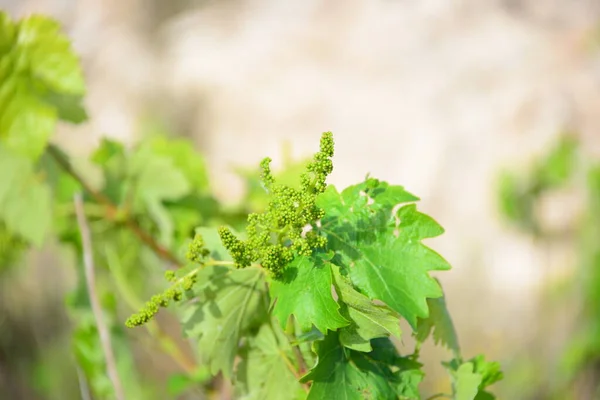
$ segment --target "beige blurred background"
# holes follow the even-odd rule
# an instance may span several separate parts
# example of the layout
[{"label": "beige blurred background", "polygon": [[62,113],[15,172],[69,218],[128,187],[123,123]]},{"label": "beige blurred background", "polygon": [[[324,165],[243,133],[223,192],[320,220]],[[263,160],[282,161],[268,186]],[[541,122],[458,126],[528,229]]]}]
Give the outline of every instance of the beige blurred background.
[{"label": "beige blurred background", "polygon": [[[544,151],[564,128],[577,131],[589,151],[600,153],[600,46],[596,45],[600,16],[600,2],[589,0],[410,0],[330,1],[223,0],[219,1],[159,0],[0,0],[0,6],[16,17],[39,11],[60,19],[82,59],[88,84],[86,103],[91,120],[82,127],[61,127],[59,139],[72,152],[86,153],[104,135],[135,142],[141,118],[155,115],[165,120],[173,132],[192,138],[207,156],[214,189],[222,200],[232,203],[242,195],[242,182],[232,168],[257,164],[265,154],[281,161],[283,144],[287,142],[297,158],[312,153],[322,131],[333,130],[336,141],[335,169],[330,182],[341,186],[357,182],[367,174],[402,185],[422,198],[421,209],[433,216],[446,228],[446,234],[429,243],[453,264],[454,272],[440,274],[466,357],[482,352],[509,365],[513,354],[538,343],[540,330],[551,329],[539,357],[550,357],[562,333],[551,322],[569,318],[568,307],[558,308],[548,321],[539,293],[568,272],[573,255],[567,246],[548,249],[507,227],[500,219],[495,197],[497,176],[500,168],[525,166],[531,157]],[[560,224],[572,217],[578,201],[561,199],[548,204],[547,223]]]}]

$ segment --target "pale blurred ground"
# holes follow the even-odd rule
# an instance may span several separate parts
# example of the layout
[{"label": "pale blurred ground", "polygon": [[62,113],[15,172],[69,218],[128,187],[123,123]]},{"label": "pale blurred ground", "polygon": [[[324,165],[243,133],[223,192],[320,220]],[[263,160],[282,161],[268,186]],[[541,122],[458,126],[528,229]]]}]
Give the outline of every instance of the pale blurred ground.
[{"label": "pale blurred ground", "polygon": [[[495,200],[496,178],[500,168],[526,166],[531,156],[543,152],[564,127],[577,131],[584,138],[587,150],[600,153],[600,53],[592,38],[600,23],[600,1],[437,0],[305,1],[229,0],[225,1],[97,0],[0,1],[0,6],[17,16],[36,11],[48,13],[62,20],[83,59],[90,92],[86,101],[92,121],[83,128],[63,127],[60,138],[68,149],[83,152],[104,134],[132,142],[141,119],[152,114],[166,119],[174,131],[193,137],[209,160],[214,189],[225,202],[241,197],[242,184],[232,171],[232,165],[252,165],[268,154],[277,161],[286,140],[297,157],[314,152],[321,131],[333,130],[337,144],[332,183],[342,186],[360,181],[366,173],[404,186],[422,198],[421,208],[436,218],[448,230],[444,236],[429,243],[452,263],[456,270],[441,275],[465,354],[469,357],[480,351],[504,361],[536,338],[543,326],[539,293],[550,281],[565,274],[573,254],[559,246],[551,251],[506,228],[499,217]],[[570,219],[574,206],[559,201],[548,212],[556,219]]]}]

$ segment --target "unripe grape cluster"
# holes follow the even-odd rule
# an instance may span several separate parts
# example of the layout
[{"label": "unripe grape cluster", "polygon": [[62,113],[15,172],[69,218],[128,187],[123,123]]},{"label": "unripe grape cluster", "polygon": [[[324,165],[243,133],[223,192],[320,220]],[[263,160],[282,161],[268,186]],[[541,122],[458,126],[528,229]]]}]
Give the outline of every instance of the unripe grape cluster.
[{"label": "unripe grape cluster", "polygon": [[[128,318],[125,323],[127,327],[133,327],[143,325],[155,316],[161,308],[168,306],[171,301],[175,302],[180,301],[183,297],[184,292],[191,290],[196,281],[198,268],[194,268],[191,272],[186,273],[182,276],[178,276],[175,271],[169,270],[165,272],[165,279],[173,284],[162,293],[152,296],[139,311]],[[190,261],[202,264],[209,254],[209,250],[205,246],[203,238],[200,234],[196,234],[193,241],[188,248],[187,257]]]},{"label": "unripe grape cluster", "polygon": [[291,262],[296,254],[310,256],[314,249],[326,246],[326,239],[316,233],[316,222],[324,216],[324,211],[315,205],[317,196],[326,190],[326,177],[333,171],[334,140],[331,132],[324,132],[320,142],[320,151],[315,154],[312,161],[307,165],[307,170],[301,176],[299,189],[276,183],[270,168],[271,158],[265,158],[261,163],[261,181],[271,197],[267,209],[262,213],[249,214],[246,231],[248,239],[244,241],[239,239],[226,227],[219,228],[219,234],[223,244],[231,255],[237,267],[246,267],[254,262],[258,262],[276,277],[280,276],[285,266]]}]

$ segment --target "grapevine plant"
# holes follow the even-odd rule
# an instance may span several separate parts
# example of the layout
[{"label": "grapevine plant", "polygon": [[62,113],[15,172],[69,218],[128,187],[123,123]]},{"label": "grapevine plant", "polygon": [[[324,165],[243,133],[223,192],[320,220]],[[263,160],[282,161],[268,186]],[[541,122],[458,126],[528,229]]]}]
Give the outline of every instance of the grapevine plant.
[{"label": "grapevine plant", "polygon": [[452,350],[456,358],[445,364],[453,379],[456,399],[494,398],[485,388],[502,377],[497,363],[488,363],[480,356],[466,362],[461,358],[456,334],[448,314],[439,282],[430,275],[430,271],[449,270],[450,266],[445,259],[422,243],[423,239],[437,237],[444,229],[430,217],[418,211],[414,203],[418,198],[401,187],[369,177],[362,182],[340,191],[325,182],[333,167],[334,141],[330,131],[321,136],[320,148],[306,168],[297,187],[278,183],[271,174],[269,157],[261,162],[263,187],[270,196],[265,212],[249,214],[245,232],[237,233],[224,225],[215,232],[204,228],[198,230],[188,252],[189,265],[178,271],[167,271],[166,277],[172,284],[165,292],[154,296],[142,309],[127,320],[128,327],[144,324],[170,302],[181,302],[185,334],[196,339],[212,374],[220,373],[232,379],[241,398],[371,399],[420,398],[418,386],[424,375],[417,353],[401,356],[389,338],[400,337],[400,317],[410,324],[418,343],[424,341],[433,329],[435,340]]},{"label": "grapevine plant", "polygon": [[[81,104],[85,90],[78,59],[56,21],[37,15],[16,22],[0,12],[0,232],[10,244],[1,254],[6,263],[31,246],[42,246],[50,231],[78,253],[80,283],[68,300],[75,323],[73,349],[96,398],[150,398],[152,392],[141,383],[134,388],[118,383],[139,380],[133,371],[127,335],[141,335],[137,330],[123,332],[118,305],[136,306],[144,289],[140,284],[142,276],[155,276],[157,268],[140,269],[140,265],[166,265],[167,289],[153,296],[124,322],[128,328],[143,326],[180,365],[194,386],[219,375],[233,383],[236,399],[421,399],[419,386],[425,375],[420,359],[421,344],[429,338],[449,349],[454,357],[444,364],[450,378],[449,391],[430,397],[463,400],[493,400],[488,387],[503,377],[499,365],[480,356],[464,360],[439,281],[430,273],[451,269],[447,261],[422,241],[442,234],[444,230],[434,219],[416,209],[417,197],[401,187],[367,176],[364,181],[341,190],[326,182],[333,169],[334,141],[331,131],[321,135],[320,146],[294,184],[283,183],[271,169],[269,157],[260,162],[260,186],[265,195],[264,208],[247,213],[247,219],[239,220],[243,209],[232,212],[219,207],[208,191],[202,158],[185,143],[164,137],[155,137],[130,148],[105,138],[88,160],[102,172],[103,185],[90,185],[61,149],[48,142],[58,120],[79,123],[88,118]],[[199,363],[195,367],[160,328],[154,316],[166,306],[181,320],[184,334],[195,343]],[[416,342],[415,350],[402,355],[398,349],[401,318],[406,321]],[[108,332],[118,350],[113,357],[102,338],[101,313],[108,319]],[[98,272],[102,290],[88,284],[92,260],[106,268]],[[105,299],[101,310],[94,306],[95,296]],[[90,250],[89,230],[96,246]]]}]

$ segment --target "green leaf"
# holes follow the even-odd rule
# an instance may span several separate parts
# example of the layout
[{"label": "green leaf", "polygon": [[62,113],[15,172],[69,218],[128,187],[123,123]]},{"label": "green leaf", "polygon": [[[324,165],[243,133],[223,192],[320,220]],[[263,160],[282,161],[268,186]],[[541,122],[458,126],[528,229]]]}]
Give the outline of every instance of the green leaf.
[{"label": "green leaf", "polygon": [[375,305],[369,298],[355,290],[347,279],[341,276],[337,267],[333,267],[333,271],[334,283],[341,307],[340,313],[347,319],[351,321],[350,325],[340,329],[340,342],[347,347],[359,351],[369,352],[372,350],[371,343],[371,339],[393,335],[399,337],[401,334],[400,325],[400,318],[398,314],[385,305]]},{"label": "green leaf", "polygon": [[143,201],[151,201],[174,200],[179,198],[189,192],[190,186],[185,175],[175,164],[171,158],[161,156],[157,154],[149,147],[143,146],[132,155],[129,168],[129,172],[134,178],[136,182],[136,197]]},{"label": "green leaf", "polygon": [[70,95],[51,92],[45,95],[44,100],[56,108],[60,120],[71,122],[77,124],[84,122],[88,119],[88,115],[82,103],[82,98],[79,96]]},{"label": "green leaf", "polygon": [[194,288],[195,300],[188,305],[183,320],[186,335],[197,340],[199,351],[204,355],[212,373],[216,374],[221,370],[226,377],[232,377],[233,364],[241,337],[249,330],[259,326],[266,318],[268,306],[268,301],[265,287],[264,274],[259,268],[253,267],[242,269],[235,269],[219,266],[210,266],[201,269],[198,273],[197,282]]},{"label": "green leaf", "polygon": [[[354,400],[371,399],[375,400],[398,399],[399,382],[398,377],[386,363],[387,359],[380,357],[388,353],[380,353],[376,350],[371,353],[355,352],[340,345],[338,332],[330,332],[323,341],[315,343],[315,350],[318,356],[318,363],[309,373],[302,378],[301,382],[313,381],[307,400]],[[397,361],[398,357],[394,357],[393,362]]]},{"label": "green leaf", "polygon": [[157,156],[169,159],[176,168],[180,171],[195,190],[204,191],[208,188],[208,176],[206,164],[203,155],[196,151],[188,140],[169,138],[158,136],[149,140],[148,146],[152,149],[152,153]]},{"label": "green leaf", "polygon": [[534,178],[543,188],[555,188],[566,183],[571,176],[576,165],[576,159],[578,144],[574,137],[570,135],[562,135],[547,155],[537,163],[534,173]]},{"label": "green leaf", "polygon": [[482,380],[482,376],[474,372],[472,363],[468,362],[459,366],[456,371],[451,371],[452,384],[455,400],[474,400],[478,392],[478,388]]},{"label": "green leaf", "polygon": [[292,364],[293,354],[287,338],[277,324],[264,324],[256,336],[250,339],[241,355],[242,360],[237,368],[235,385],[239,394],[238,399],[251,400],[258,400],[301,399],[305,398],[305,393],[290,368],[298,369]]},{"label": "green leaf", "polygon": [[132,183],[128,176],[128,156],[122,143],[113,140],[105,137],[101,139],[99,145],[91,155],[90,160],[93,164],[101,168],[104,180],[102,189],[103,193],[113,201],[113,203],[121,205],[125,200],[129,201],[130,189]]},{"label": "green leaf", "polygon": [[425,341],[433,329],[433,338],[435,344],[441,344],[453,351],[456,358],[460,353],[460,349],[456,332],[451,318],[446,306],[445,297],[430,299],[426,300],[429,306],[429,317],[424,319],[419,319],[415,336],[418,341],[423,342]]},{"label": "green leaf", "polygon": [[30,160],[13,152],[0,144],[0,170],[2,174],[0,181],[0,219],[5,223],[8,230],[17,234],[27,241],[37,246],[43,243],[50,226],[52,211],[51,195],[49,187],[36,176],[33,169],[33,165]]},{"label": "green leaf", "polygon": [[11,22],[6,13],[0,11],[0,140],[10,149],[33,160],[37,159],[42,153],[54,129],[58,118],[62,118],[75,122],[81,122],[84,118],[85,113],[80,103],[85,90],[82,74],[78,59],[72,51],[68,38],[62,34],[59,23],[47,17],[36,15],[24,19],[16,23]]},{"label": "green leaf", "polygon": [[158,226],[160,231],[160,242],[170,247],[173,238],[174,226],[172,219],[162,201],[175,200],[189,193],[191,187],[185,175],[175,164],[173,159],[155,154],[154,150],[151,146],[143,145],[131,157],[128,171],[135,186],[135,193],[133,202],[135,210],[139,212],[147,211]]},{"label": "green leaf", "polygon": [[58,22],[47,17],[39,15],[34,15],[20,21],[17,25],[18,31],[17,46],[22,49],[28,61],[28,66],[33,77],[41,81],[53,90],[59,93],[77,95],[84,95],[85,87],[78,58],[72,50],[69,39],[61,33],[61,28]]},{"label": "green leaf", "polygon": [[413,369],[409,369],[398,373],[399,381],[397,385],[397,392],[401,400],[420,400],[421,398],[419,388],[419,386],[423,379],[424,379],[425,373],[418,368]]},{"label": "green leaf", "polygon": [[167,383],[167,389],[168,393],[172,396],[178,396],[184,393],[188,389],[193,386],[195,382],[188,376],[184,374],[174,374],[169,377]]},{"label": "green leaf", "polygon": [[503,377],[500,364],[497,362],[493,362],[485,361],[485,357],[483,355],[479,355],[474,358],[470,360],[474,365],[475,372],[479,373],[482,377],[481,389],[485,388],[491,385],[496,382],[500,381]]},{"label": "green leaf", "polygon": [[103,137],[101,140],[99,145],[94,151],[90,157],[90,160],[97,165],[105,167],[116,159],[124,157],[125,151],[123,144],[121,143],[106,137]]},{"label": "green leaf", "polygon": [[273,311],[273,315],[280,321],[281,325],[285,326],[290,315],[294,315],[303,331],[309,331],[312,325],[325,334],[328,329],[335,330],[350,323],[339,313],[339,306],[332,296],[332,277],[331,264],[323,259],[323,255],[318,255],[314,257],[297,256],[286,268],[281,279],[273,280],[270,286],[271,297],[275,303]]},{"label": "green leaf", "polygon": [[[325,211],[321,229],[328,237],[328,249],[336,251],[338,256],[335,264],[340,263],[342,274],[348,274],[357,289],[371,298],[380,300],[399,313],[416,329],[417,317],[426,318],[429,312],[426,299],[440,297],[442,292],[438,284],[427,272],[434,270],[447,270],[451,267],[441,256],[421,243],[422,239],[438,236],[443,232],[443,228],[430,217],[417,211],[414,204],[401,207],[394,218],[392,211],[396,204],[407,201],[411,198],[406,192],[397,188],[393,190],[377,181],[373,184],[372,179],[361,186],[350,187],[339,194],[331,184],[317,202]],[[381,187],[385,190],[372,197],[368,197],[368,193]],[[388,189],[397,195],[397,200],[391,194],[384,195]],[[379,198],[383,199],[382,203],[378,203]]]},{"label": "green leaf", "polygon": [[[379,338],[371,341],[371,345],[374,350],[368,355],[375,363],[381,363],[394,367],[393,376],[390,377],[389,382],[393,384],[400,400],[421,400],[419,386],[426,374],[422,371],[422,364],[406,357],[400,357],[396,348],[389,338]],[[389,376],[389,372],[383,374]]]},{"label": "green leaf", "polygon": [[169,377],[167,383],[167,390],[170,395],[175,396],[181,395],[189,389],[195,386],[198,386],[211,379],[210,373],[204,365],[195,369],[191,375],[179,373],[174,374]]},{"label": "green leaf", "polygon": [[[56,160],[49,152],[45,152],[37,163],[37,169],[41,175],[43,175],[47,184],[51,187],[52,194],[55,205],[63,206],[67,203],[72,206],[74,195],[78,192],[84,191],[79,182],[68,173],[58,164]],[[60,157],[71,162],[73,161],[63,151],[54,146],[53,151],[60,153]],[[58,222],[55,219],[54,224]],[[69,224],[74,221],[68,221]]]},{"label": "green leaf", "polygon": [[495,362],[486,362],[483,355],[479,355],[474,358],[466,362],[462,363],[456,358],[451,361],[443,364],[451,375],[453,391],[455,400],[492,400],[496,397],[484,390],[485,388],[502,379],[504,374],[501,372],[499,363]]}]

